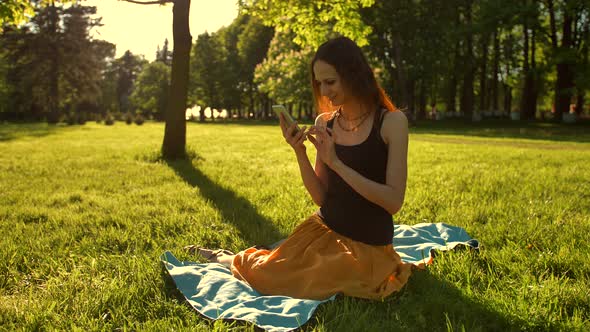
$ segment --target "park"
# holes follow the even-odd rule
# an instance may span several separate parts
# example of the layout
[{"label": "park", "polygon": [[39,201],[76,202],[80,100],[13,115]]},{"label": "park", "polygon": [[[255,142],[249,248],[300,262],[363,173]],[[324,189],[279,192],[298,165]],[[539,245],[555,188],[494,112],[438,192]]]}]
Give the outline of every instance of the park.
[{"label": "park", "polygon": [[[283,136],[271,106],[281,102],[301,125],[311,126],[318,113],[310,87],[310,62],[316,48],[329,38],[343,34],[358,43],[367,55],[381,86],[408,119],[407,187],[403,207],[392,218],[396,225],[439,223],[460,227],[480,243],[479,249],[437,252],[432,263],[414,271],[404,288],[378,302],[344,295],[320,304],[300,329],[307,331],[581,331],[590,329],[590,171],[590,108],[585,98],[590,87],[588,57],[590,5],[587,1],[546,1],[462,0],[420,2],[386,1],[239,1],[240,13],[228,26],[187,39],[175,21],[204,5],[188,0],[154,1],[159,10],[174,10],[174,39],[159,45],[152,60],[127,50],[117,57],[114,44],[89,36],[101,12],[76,1],[8,1],[0,3],[0,287],[0,330],[131,330],[256,331],[260,328],[247,321],[205,318],[188,305],[162,266],[161,255],[168,251],[183,261],[206,262],[187,253],[182,246],[194,244],[236,252],[255,245],[269,245],[285,238],[317,208],[303,184],[295,155]],[[313,144],[306,142],[306,152],[312,163],[317,158]]]}]

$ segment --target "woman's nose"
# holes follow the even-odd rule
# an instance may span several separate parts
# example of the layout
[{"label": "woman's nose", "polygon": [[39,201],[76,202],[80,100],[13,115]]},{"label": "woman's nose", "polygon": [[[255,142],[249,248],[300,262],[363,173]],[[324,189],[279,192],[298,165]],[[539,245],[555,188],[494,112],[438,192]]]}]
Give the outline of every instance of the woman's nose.
[{"label": "woman's nose", "polygon": [[328,89],[325,85],[321,85],[320,87],[320,91],[322,96],[327,96],[328,94]]}]

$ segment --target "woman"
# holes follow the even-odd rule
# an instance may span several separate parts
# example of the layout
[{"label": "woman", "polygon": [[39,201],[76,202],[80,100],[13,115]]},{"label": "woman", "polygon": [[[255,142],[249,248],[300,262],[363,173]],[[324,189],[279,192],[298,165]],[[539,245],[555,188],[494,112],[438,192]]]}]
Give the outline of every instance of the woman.
[{"label": "woman", "polygon": [[[273,250],[250,248],[235,255],[223,250],[212,250],[190,247],[211,261],[218,262],[230,267],[234,276],[247,282],[262,294],[285,295],[298,298],[325,299],[337,293],[368,299],[381,299],[404,286],[411,273],[411,265],[403,263],[392,246],[393,232],[392,216],[402,208],[406,186],[408,131],[407,120],[402,112],[396,110],[377,82],[362,51],[351,39],[340,37],[328,41],[319,47],[311,63],[313,92],[318,109],[322,112],[317,118],[314,126],[297,130],[295,124],[288,127],[281,115],[280,124],[284,138],[295,152],[304,185],[314,201],[321,208],[295,229],[292,235]],[[315,167],[311,166],[304,143],[307,138],[317,149]]]}]

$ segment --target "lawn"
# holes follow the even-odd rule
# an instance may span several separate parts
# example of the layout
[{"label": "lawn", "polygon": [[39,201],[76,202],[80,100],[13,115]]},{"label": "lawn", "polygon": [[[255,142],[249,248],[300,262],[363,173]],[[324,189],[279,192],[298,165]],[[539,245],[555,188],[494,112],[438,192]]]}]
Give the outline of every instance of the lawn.
[{"label": "lawn", "polygon": [[[316,209],[301,183],[295,158],[281,136],[276,124],[188,124],[187,137],[191,161],[162,162],[159,156],[164,124],[150,123],[128,126],[120,122],[112,126],[90,123],[84,126],[50,126],[43,124],[0,124],[0,330],[140,330],[255,331],[250,324],[231,322],[213,322],[202,318],[177,299],[166,280],[157,257],[167,249],[181,259],[191,259],[181,248],[189,243],[238,251],[254,244],[268,244],[287,236],[294,227]],[[405,205],[395,219],[397,223],[442,222],[463,227],[483,245],[479,253],[464,251],[441,254],[427,270],[416,272],[403,291],[379,302],[340,297],[335,301],[321,305],[304,330],[325,331],[519,331],[590,330],[590,131],[588,127],[540,125],[510,125],[503,129],[496,123],[468,126],[449,122],[445,124],[425,124],[411,129],[408,186]]]}]

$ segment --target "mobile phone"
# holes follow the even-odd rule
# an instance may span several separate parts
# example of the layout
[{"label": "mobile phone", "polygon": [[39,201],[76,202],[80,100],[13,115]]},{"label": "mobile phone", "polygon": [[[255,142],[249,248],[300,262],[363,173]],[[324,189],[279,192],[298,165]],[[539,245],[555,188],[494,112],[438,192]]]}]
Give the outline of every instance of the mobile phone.
[{"label": "mobile phone", "polygon": [[[287,126],[291,126],[295,121],[290,115],[285,106],[280,104],[278,105],[272,105],[273,110],[280,119],[280,114],[283,114],[283,116]],[[296,130],[298,131],[300,127],[296,126]]]}]

